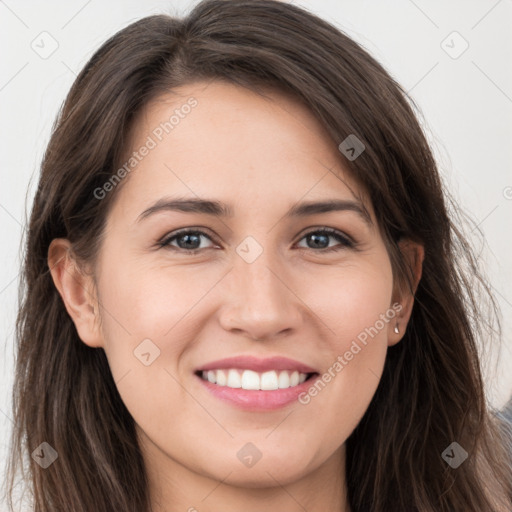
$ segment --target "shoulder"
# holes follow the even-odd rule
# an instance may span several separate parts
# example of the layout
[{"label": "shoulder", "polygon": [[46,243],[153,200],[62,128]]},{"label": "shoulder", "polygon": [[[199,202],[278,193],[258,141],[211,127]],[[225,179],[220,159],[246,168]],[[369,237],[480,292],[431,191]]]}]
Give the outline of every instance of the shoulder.
[{"label": "shoulder", "polygon": [[510,424],[512,424],[512,398],[511,398],[508,403],[503,409],[501,412],[501,416]]}]

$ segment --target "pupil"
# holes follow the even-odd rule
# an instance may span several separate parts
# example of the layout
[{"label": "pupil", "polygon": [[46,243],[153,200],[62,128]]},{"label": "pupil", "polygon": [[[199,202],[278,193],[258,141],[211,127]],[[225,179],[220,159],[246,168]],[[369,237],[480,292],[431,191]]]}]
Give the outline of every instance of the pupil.
[{"label": "pupil", "polygon": [[[319,247],[318,244],[319,239],[321,240],[320,242],[320,248],[324,248],[328,246],[328,236],[324,235],[312,234],[310,237],[314,244],[317,244],[317,248]],[[322,242],[326,242],[323,245]]]},{"label": "pupil", "polygon": [[[198,242],[200,237],[196,234],[186,234],[181,236],[178,240],[186,240],[184,244],[182,244],[186,246],[181,248],[189,249],[192,248],[198,248],[196,247],[190,247],[190,243],[194,246],[194,242]],[[192,241],[192,243],[191,239],[196,239]],[[188,246],[185,244],[189,244]]]},{"label": "pupil", "polygon": [[[198,244],[200,245],[200,239],[199,235],[195,234],[186,234],[181,236],[178,240],[181,240],[185,242],[179,245],[186,249],[191,249],[190,245],[195,246],[191,248],[197,248]],[[309,235],[310,240],[316,248],[324,248],[328,246],[328,236],[323,234],[322,235],[314,234]]]}]

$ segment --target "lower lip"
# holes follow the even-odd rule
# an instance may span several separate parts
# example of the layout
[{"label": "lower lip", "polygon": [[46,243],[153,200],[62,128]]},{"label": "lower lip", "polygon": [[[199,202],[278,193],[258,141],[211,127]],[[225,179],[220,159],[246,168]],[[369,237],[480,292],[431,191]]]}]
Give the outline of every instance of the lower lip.
[{"label": "lower lip", "polygon": [[315,375],[299,385],[289,388],[273,390],[247,390],[240,388],[232,388],[225,386],[219,386],[203,379],[196,375],[196,376],[209,392],[219,399],[229,403],[241,409],[251,411],[256,411],[273,410],[282,408],[298,400],[299,395],[307,390],[317,379],[320,375]]}]

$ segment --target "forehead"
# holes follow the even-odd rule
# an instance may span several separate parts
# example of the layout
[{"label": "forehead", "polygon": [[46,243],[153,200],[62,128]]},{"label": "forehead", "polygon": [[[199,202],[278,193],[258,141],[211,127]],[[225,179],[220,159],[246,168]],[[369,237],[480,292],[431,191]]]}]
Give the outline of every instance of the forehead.
[{"label": "forehead", "polygon": [[265,97],[249,89],[223,82],[198,82],[177,88],[149,103],[136,119],[130,138],[130,147],[124,159],[128,162],[138,153],[137,159],[122,192],[124,203],[135,206],[148,199],[163,195],[190,195],[214,197],[241,205],[269,206],[273,202],[281,203],[283,207],[300,199],[311,200],[335,195],[345,199],[365,197],[362,188],[344,168],[337,146],[321,124],[305,106],[293,98],[277,90],[265,90]]}]

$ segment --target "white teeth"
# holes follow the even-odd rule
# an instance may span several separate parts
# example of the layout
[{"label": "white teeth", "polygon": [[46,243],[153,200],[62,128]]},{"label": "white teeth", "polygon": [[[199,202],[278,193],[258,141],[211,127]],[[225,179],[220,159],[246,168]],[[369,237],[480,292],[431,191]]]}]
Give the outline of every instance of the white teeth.
[{"label": "white teeth", "polygon": [[260,390],[260,376],[256,372],[249,370],[245,370],[242,375],[241,385],[243,389],[250,390]]},{"label": "white teeth", "polygon": [[273,390],[278,389],[278,377],[276,371],[269,371],[262,374],[260,380],[260,390]]},{"label": "white teeth", "polygon": [[278,386],[280,389],[284,389],[290,387],[290,377],[288,373],[289,372],[281,371],[279,375],[278,382]]},{"label": "white teeth", "polygon": [[226,386],[227,382],[227,378],[226,373],[222,370],[218,370],[213,372],[216,373],[215,382],[217,384],[221,386]]},{"label": "white teeth", "polygon": [[296,371],[269,371],[260,373],[249,370],[228,369],[230,370],[210,370],[202,372],[202,378],[220,386],[226,386],[232,388],[241,388],[247,390],[269,390],[284,389],[296,386],[304,382],[307,378],[307,374]]},{"label": "white teeth", "polygon": [[228,372],[227,385],[228,387],[235,388],[242,388],[241,379],[239,372],[231,368]]}]

